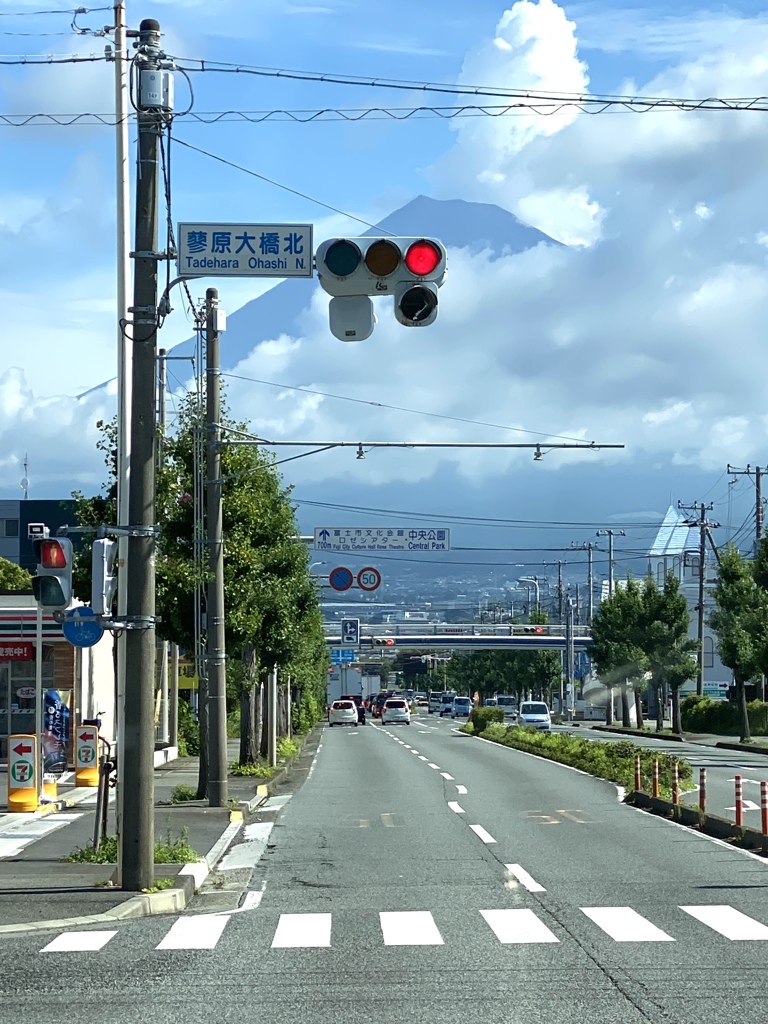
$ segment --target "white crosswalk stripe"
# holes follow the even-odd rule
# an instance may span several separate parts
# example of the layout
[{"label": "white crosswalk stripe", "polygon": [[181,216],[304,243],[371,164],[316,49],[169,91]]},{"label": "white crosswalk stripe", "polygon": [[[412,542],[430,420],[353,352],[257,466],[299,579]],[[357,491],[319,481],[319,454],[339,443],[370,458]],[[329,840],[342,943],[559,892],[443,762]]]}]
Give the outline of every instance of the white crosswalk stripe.
[{"label": "white crosswalk stripe", "polygon": [[[348,916],[329,913],[281,913],[276,924],[269,925],[264,938],[273,950],[323,948],[344,944]],[[445,911],[446,921],[441,919],[441,912],[419,911],[378,912],[379,941],[388,946],[440,946],[458,940],[444,929],[455,924],[456,911]],[[562,940],[552,930],[542,908],[507,908],[462,912],[467,919],[480,915],[490,931],[485,933],[504,945],[539,944],[559,944]],[[617,943],[647,943],[674,942],[691,936],[671,935],[631,907],[581,907],[581,912],[609,939]],[[179,916],[156,946],[155,950],[214,950],[226,932],[232,913]],[[675,907],[728,941],[768,941],[768,926],[727,904]],[[38,951],[42,953],[97,953],[127,941],[128,932],[91,930],[62,932]],[[251,910],[256,922],[263,910]],[[461,929],[460,942],[466,942],[466,933]]]}]

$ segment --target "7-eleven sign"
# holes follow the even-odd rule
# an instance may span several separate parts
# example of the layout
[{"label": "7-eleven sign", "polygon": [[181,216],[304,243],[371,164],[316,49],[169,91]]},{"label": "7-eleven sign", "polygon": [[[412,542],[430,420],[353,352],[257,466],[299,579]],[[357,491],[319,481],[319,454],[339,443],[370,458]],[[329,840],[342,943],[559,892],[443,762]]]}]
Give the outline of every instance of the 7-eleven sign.
[{"label": "7-eleven sign", "polygon": [[99,738],[98,729],[93,726],[78,726],[76,730],[76,742],[75,746],[76,758],[76,786],[97,786],[99,779],[98,750]]}]

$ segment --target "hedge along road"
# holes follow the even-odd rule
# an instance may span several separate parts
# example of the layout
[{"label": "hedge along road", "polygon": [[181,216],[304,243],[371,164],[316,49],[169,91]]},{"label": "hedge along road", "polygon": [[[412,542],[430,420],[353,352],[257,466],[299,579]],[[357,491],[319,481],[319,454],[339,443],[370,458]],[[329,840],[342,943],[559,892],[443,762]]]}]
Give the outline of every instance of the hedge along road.
[{"label": "hedge along road", "polygon": [[[427,761],[423,766],[424,787],[437,783],[430,762],[452,778],[444,780],[445,798],[462,810],[455,816],[469,828],[478,827],[477,839],[507,873],[507,889],[522,894],[563,946],[567,936],[593,959],[593,966],[618,985],[635,1008],[622,1020],[671,1020],[678,1024],[725,1024],[764,1006],[762,973],[768,921],[768,863],[714,842],[700,834],[620,803],[615,786],[552,762],[456,732],[456,722],[444,722],[412,738],[413,729],[384,728],[401,760],[415,760],[402,744],[415,744]],[[539,987],[545,993],[561,980],[548,972],[556,946],[541,945],[528,952],[539,969]],[[613,1020],[590,1002],[593,979],[589,969],[579,972],[584,987],[579,1002],[586,1021]]]},{"label": "hedge along road", "polygon": [[[701,743],[657,740],[647,737],[595,731],[585,726],[564,726],[553,726],[553,731],[568,732],[593,741],[617,742],[627,740],[645,749],[654,750],[687,760],[693,766],[693,780],[698,788],[700,768],[707,768],[707,812],[733,821],[735,816],[735,774],[741,774],[744,781],[743,794],[745,803],[744,824],[759,829],[761,824],[760,805],[760,780],[768,780],[768,755],[724,749]],[[699,807],[699,794],[698,789],[684,793],[680,800],[687,805]]]}]

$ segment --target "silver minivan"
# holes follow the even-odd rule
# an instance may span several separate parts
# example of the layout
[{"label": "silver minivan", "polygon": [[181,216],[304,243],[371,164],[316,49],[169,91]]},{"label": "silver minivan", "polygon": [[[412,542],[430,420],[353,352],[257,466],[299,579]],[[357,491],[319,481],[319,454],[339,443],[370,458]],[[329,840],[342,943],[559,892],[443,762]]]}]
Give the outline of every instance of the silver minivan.
[{"label": "silver minivan", "polygon": [[549,731],[551,727],[551,719],[549,709],[546,703],[535,701],[525,701],[520,704],[518,715],[517,724],[523,726],[530,726],[545,731]]}]

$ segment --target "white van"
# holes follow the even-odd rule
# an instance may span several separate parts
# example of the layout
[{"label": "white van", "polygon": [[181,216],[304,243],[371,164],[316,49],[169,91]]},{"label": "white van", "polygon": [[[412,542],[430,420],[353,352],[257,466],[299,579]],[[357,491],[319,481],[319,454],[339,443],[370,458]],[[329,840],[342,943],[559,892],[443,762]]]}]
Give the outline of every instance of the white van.
[{"label": "white van", "polygon": [[546,703],[537,701],[525,701],[520,704],[517,721],[517,725],[534,727],[543,731],[549,731],[551,728],[551,719],[549,709]]}]

